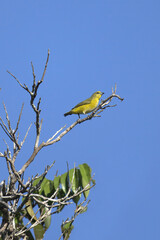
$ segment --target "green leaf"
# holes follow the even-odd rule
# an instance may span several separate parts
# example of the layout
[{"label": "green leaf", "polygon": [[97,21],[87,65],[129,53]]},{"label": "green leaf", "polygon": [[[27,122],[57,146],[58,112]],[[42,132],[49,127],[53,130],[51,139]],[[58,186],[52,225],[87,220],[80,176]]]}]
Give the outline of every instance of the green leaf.
[{"label": "green leaf", "polygon": [[36,240],[42,240],[44,236],[45,230],[44,230],[42,225],[40,224],[38,224],[38,225],[34,227],[34,232]]},{"label": "green leaf", "polygon": [[45,178],[42,183],[39,191],[39,194],[41,194],[47,197],[50,197],[55,191],[55,186],[54,181],[49,180],[46,178]]},{"label": "green leaf", "polygon": [[71,232],[72,231],[74,227],[71,222],[67,222],[69,223],[63,224],[61,226],[61,230],[63,234],[63,238],[64,240],[68,240],[70,236]]},{"label": "green leaf", "polygon": [[26,209],[31,218],[34,217],[32,218],[36,221],[37,220],[36,216],[32,207],[32,203],[30,199],[24,204],[26,205]]},{"label": "green leaf", "polygon": [[[45,229],[45,231],[48,229],[51,223],[51,215],[50,215],[46,217],[44,221]],[[41,212],[41,215],[45,214],[46,210],[48,213],[49,208],[45,207],[44,206]]]},{"label": "green leaf", "polygon": [[35,181],[34,179],[33,186],[36,186],[42,178],[43,177],[41,177],[37,178]]},{"label": "green leaf", "polygon": [[51,180],[47,180],[45,183],[45,185],[43,187],[44,194],[46,197],[50,197],[53,193],[54,192],[53,185]]},{"label": "green leaf", "polygon": [[[91,171],[92,171],[90,167],[85,163],[80,165],[79,166],[81,175],[82,187],[84,188],[89,184],[90,187],[91,175]],[[83,193],[85,198],[87,198],[89,194],[89,190],[87,191],[86,191]]]},{"label": "green leaf", "polygon": [[75,193],[79,187],[80,185],[79,171],[80,170],[76,168],[74,169],[69,170],[69,177],[70,183],[72,186],[72,191]]},{"label": "green leaf", "polygon": [[[54,178],[53,183],[55,191],[57,190],[57,188],[61,187],[59,186],[60,184],[60,176],[58,176]],[[57,193],[57,197],[59,198],[63,198],[65,195],[65,194],[61,188],[60,188]],[[64,206],[61,207],[61,206],[56,209],[60,212],[63,208]]]},{"label": "green leaf", "polygon": [[[69,170],[69,176],[70,184],[72,185],[72,189],[73,193],[76,193],[78,188],[81,188],[80,174],[79,169],[76,168],[74,169]],[[81,194],[77,195],[77,196],[73,198],[73,201],[77,204],[81,196]]]},{"label": "green leaf", "polygon": [[[42,179],[42,177],[37,178],[33,183],[33,186],[36,186]],[[42,184],[44,181],[43,179],[43,182],[42,182],[40,187],[38,191],[40,193],[42,191],[41,188]]]},{"label": "green leaf", "polygon": [[[49,185],[49,181],[51,181],[45,178],[44,179],[41,184],[39,192],[39,194],[46,195],[47,195],[48,192],[50,192]],[[46,194],[45,193],[46,191]]]},{"label": "green leaf", "polygon": [[44,224],[45,222],[45,229],[46,231],[49,227],[51,223],[51,215],[50,215],[45,219]]},{"label": "green leaf", "polygon": [[60,178],[61,185],[62,187],[62,189],[66,195],[67,191],[68,193],[69,185],[69,181],[68,176],[69,178],[68,174],[69,175],[67,171],[66,173],[62,174]]},{"label": "green leaf", "polygon": [[60,182],[60,176],[56,176],[58,177],[55,177],[53,181],[53,185],[55,190],[56,191],[59,186]]}]

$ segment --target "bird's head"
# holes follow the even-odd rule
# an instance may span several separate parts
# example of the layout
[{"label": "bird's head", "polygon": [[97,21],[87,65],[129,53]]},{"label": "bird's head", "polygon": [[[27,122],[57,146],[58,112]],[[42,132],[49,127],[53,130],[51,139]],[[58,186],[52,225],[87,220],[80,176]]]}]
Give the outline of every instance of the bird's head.
[{"label": "bird's head", "polygon": [[93,93],[91,97],[94,98],[98,98],[99,100],[104,93],[100,91],[96,91],[98,92]]}]

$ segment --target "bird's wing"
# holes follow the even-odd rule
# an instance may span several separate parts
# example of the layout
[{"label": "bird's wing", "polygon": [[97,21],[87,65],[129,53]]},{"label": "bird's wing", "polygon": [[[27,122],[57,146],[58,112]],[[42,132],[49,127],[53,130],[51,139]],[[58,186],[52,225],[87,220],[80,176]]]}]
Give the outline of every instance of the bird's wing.
[{"label": "bird's wing", "polygon": [[73,109],[79,107],[83,105],[90,104],[91,102],[91,98],[89,98],[81,102],[71,109]]}]

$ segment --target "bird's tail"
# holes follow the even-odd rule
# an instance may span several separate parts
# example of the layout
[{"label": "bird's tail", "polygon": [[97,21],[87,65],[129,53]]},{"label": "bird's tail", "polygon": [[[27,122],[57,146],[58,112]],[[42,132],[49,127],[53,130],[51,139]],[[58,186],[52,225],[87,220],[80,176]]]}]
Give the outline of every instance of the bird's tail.
[{"label": "bird's tail", "polygon": [[70,110],[69,112],[65,113],[64,115],[65,117],[72,114]]}]

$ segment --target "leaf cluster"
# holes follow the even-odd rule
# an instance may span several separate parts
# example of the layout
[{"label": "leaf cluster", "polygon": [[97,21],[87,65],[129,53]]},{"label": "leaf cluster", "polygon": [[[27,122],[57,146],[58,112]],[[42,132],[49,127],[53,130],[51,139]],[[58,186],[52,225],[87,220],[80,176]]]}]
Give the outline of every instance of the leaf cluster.
[{"label": "leaf cluster", "polygon": [[[76,209],[73,217],[69,221],[68,219],[62,223],[61,228],[62,233],[64,239],[68,239],[72,229],[73,229],[73,223],[75,218],[79,213],[83,213],[87,210],[87,206],[83,207],[82,205],[86,200],[89,194],[90,188],[95,185],[95,181],[92,179],[91,172],[91,168],[85,163],[73,168],[69,170],[65,173],[61,175],[55,176],[53,180],[50,180],[45,177],[43,180],[41,176],[33,182],[33,185],[36,189],[32,194],[25,204],[26,208],[25,217],[31,221],[32,225],[37,222],[38,219],[42,219],[41,223],[35,225],[34,229],[35,239],[42,239],[46,231],[49,227],[51,223],[51,214],[50,210],[55,206],[55,210],[52,214],[61,212],[64,207],[72,203],[72,200],[76,205]],[[24,229],[24,224],[20,221],[20,217],[18,222],[17,220],[17,224],[19,223]],[[78,206],[78,202],[83,198],[82,202]],[[21,213],[21,217],[24,213],[24,209]],[[29,235],[31,236],[32,234],[30,231]],[[39,211],[36,211],[38,207]],[[43,219],[43,216],[47,216]],[[25,197],[22,199],[25,200]],[[36,215],[40,214],[40,216]]]}]

